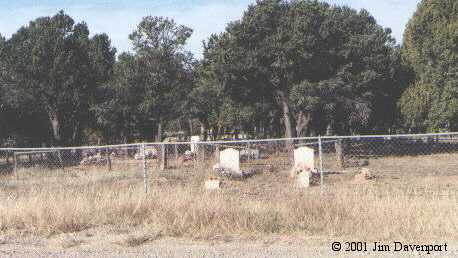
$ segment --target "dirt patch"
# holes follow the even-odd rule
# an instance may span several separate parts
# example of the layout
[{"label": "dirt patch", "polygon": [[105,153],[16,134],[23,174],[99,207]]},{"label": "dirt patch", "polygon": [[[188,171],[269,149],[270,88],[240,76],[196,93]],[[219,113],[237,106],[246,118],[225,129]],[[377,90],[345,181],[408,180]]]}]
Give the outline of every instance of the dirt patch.
[{"label": "dirt patch", "polygon": [[[260,238],[236,235],[216,236],[212,239],[206,241],[187,239],[165,238],[152,240],[147,236],[142,237],[140,233],[134,237],[128,237],[114,233],[116,231],[102,228],[96,232],[92,229],[87,232],[81,232],[71,238],[76,237],[85,241],[78,245],[68,246],[54,245],[62,239],[66,239],[67,235],[56,235],[49,239],[26,238],[14,239],[0,246],[0,252],[1,256],[14,257],[45,256],[50,257],[152,257],[281,257],[333,257],[337,256],[344,257],[361,257],[361,253],[336,253],[331,250],[331,243],[335,241],[346,241],[342,238],[310,237],[305,237],[301,235],[273,235]],[[448,242],[448,252],[440,253],[440,257],[458,257],[458,242]],[[380,253],[366,252],[363,257],[380,257]],[[129,243],[118,244],[119,239],[128,240]],[[410,257],[413,253],[406,253],[404,257]],[[87,237],[88,233],[92,237]],[[400,254],[395,256],[404,256]]]}]

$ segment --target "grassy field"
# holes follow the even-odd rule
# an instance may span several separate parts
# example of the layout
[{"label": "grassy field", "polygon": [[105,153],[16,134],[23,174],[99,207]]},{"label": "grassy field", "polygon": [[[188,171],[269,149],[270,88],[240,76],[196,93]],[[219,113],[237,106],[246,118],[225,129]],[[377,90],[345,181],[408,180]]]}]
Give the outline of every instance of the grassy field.
[{"label": "grassy field", "polygon": [[[144,194],[142,172],[134,165],[108,172],[104,169],[87,171],[76,168],[69,168],[64,171],[35,171],[31,168],[22,171],[19,181],[12,175],[2,175],[0,189],[0,234],[20,237],[29,235],[45,237],[100,229],[113,228],[124,234],[142,229],[142,234],[112,241],[127,246],[136,246],[155,239],[169,237],[207,241],[219,236],[237,235],[255,239],[276,235],[331,239],[392,240],[458,240],[458,154],[439,154],[427,156],[382,158],[370,160],[370,170],[377,179],[369,181],[353,181],[358,169],[349,169],[343,173],[326,173],[324,189],[317,186],[304,190],[296,189],[294,180],[287,176],[288,170],[266,171],[243,181],[224,181],[222,189],[211,193],[203,189],[203,181],[212,173],[203,166],[151,172],[148,193]],[[69,246],[79,245],[75,239]]]}]

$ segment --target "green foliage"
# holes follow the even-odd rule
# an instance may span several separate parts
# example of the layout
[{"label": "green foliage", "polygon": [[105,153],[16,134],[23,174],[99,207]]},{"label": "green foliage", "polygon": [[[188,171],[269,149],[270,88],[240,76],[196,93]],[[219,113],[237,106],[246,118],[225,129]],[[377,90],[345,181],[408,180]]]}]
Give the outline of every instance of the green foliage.
[{"label": "green foliage", "polygon": [[217,85],[235,101],[248,105],[255,103],[269,103],[271,107],[281,110],[287,136],[312,134],[314,131],[323,133],[327,126],[333,126],[339,133],[360,132],[366,130],[385,130],[395,123],[396,99],[402,90],[396,68],[400,67],[399,51],[390,35],[391,31],[383,29],[366,10],[359,12],[346,7],[336,7],[315,1],[295,1],[265,0],[249,7],[240,21],[230,23],[222,35],[212,37],[207,46],[204,63],[214,71],[204,75],[206,81]]},{"label": "green foliage", "polygon": [[337,134],[382,133],[406,129],[415,132],[458,129],[458,2],[451,0],[423,0],[407,27],[402,48],[396,45],[390,30],[380,26],[366,10],[357,11],[347,7],[332,6],[322,2],[309,0],[259,0],[247,9],[240,20],[229,23],[223,33],[211,36],[203,45],[203,59],[197,63],[184,47],[193,30],[168,18],[149,16],[143,18],[129,38],[135,52],[119,54],[117,61],[109,37],[104,34],[90,36],[86,23],[75,23],[71,17],[62,12],[50,17],[41,17],[20,28],[9,40],[0,36],[0,141],[10,137],[20,144],[37,146],[43,144],[72,145],[103,140],[112,143],[150,139],[162,140],[162,130],[185,131],[183,127],[202,127],[213,132],[214,140],[228,131],[244,131],[256,137],[301,136],[324,134],[329,131]]},{"label": "green foliage", "polygon": [[115,60],[115,50],[111,48],[109,38],[105,35],[99,35],[89,38],[89,32],[86,23],[75,23],[70,16],[61,12],[52,17],[44,17],[36,19],[18,30],[6,43],[6,49],[3,58],[7,71],[4,80],[9,82],[5,90],[10,105],[22,110],[34,113],[45,114],[48,120],[48,128],[52,129],[52,139],[54,144],[61,145],[80,144],[82,139],[82,130],[88,123],[88,114],[89,106],[93,98],[96,88],[110,77],[112,66]]},{"label": "green foliage", "polygon": [[120,134],[123,142],[136,138],[151,138],[153,130],[152,125],[158,124],[157,132],[159,138],[161,138],[161,130],[164,123],[180,118],[183,114],[186,97],[192,86],[192,56],[182,48],[193,31],[185,26],[178,25],[171,19],[149,16],[144,18],[137,28],[129,37],[134,45],[135,54],[120,54],[118,62],[115,66],[113,79],[110,84],[105,87],[103,95],[110,96],[105,98],[94,108],[99,124],[105,130],[105,135],[114,142]]},{"label": "green foliage", "polygon": [[428,120],[428,116],[432,103],[438,101],[439,93],[434,85],[428,84],[420,83],[410,87],[405,91],[401,100],[399,104],[402,111],[404,115],[409,114],[404,118],[406,125],[410,128],[416,128],[420,131],[424,131],[430,126],[429,122],[425,122]]},{"label": "green foliage", "polygon": [[[275,108],[271,106],[272,100],[267,100],[263,94],[251,95],[245,88],[244,84],[228,87],[228,82],[235,77],[230,72],[235,70],[231,67],[231,63],[226,61],[231,53],[228,37],[227,39],[228,34],[212,35],[208,41],[204,43],[204,58],[196,68],[196,79],[195,86],[190,96],[189,110],[191,111],[191,115],[196,118],[207,128],[211,128],[215,139],[227,130],[236,130],[254,133],[254,131],[271,123],[272,118],[279,115],[275,114]],[[244,75],[250,76],[249,72]]]},{"label": "green foliage", "polygon": [[137,30],[132,33],[129,38],[132,42],[135,51],[138,53],[146,52],[146,56],[152,52],[156,52],[160,55],[172,55],[182,51],[187,39],[191,36],[193,31],[189,28],[183,25],[177,25],[174,20],[162,17],[152,16],[148,16],[143,18],[143,19],[137,27]]},{"label": "green foliage", "polygon": [[126,142],[131,130],[134,125],[138,125],[140,120],[137,116],[138,112],[135,112],[135,108],[138,102],[135,98],[140,98],[139,94],[135,96],[136,90],[127,88],[132,84],[127,84],[131,81],[133,86],[137,85],[136,83],[136,71],[138,70],[133,56],[128,54],[123,53],[119,57],[113,69],[113,77],[110,82],[100,89],[97,94],[98,100],[96,104],[92,106],[92,110],[96,118],[96,125],[103,132],[103,136],[107,139],[112,140],[113,137],[119,137],[118,141],[122,141]]},{"label": "green foliage", "polygon": [[438,1],[434,0],[423,0],[407,26],[404,36],[403,57],[415,73],[415,79],[400,101],[400,106],[406,126],[413,131],[457,130],[458,126],[458,106],[457,102],[458,82],[458,2],[453,0]]}]

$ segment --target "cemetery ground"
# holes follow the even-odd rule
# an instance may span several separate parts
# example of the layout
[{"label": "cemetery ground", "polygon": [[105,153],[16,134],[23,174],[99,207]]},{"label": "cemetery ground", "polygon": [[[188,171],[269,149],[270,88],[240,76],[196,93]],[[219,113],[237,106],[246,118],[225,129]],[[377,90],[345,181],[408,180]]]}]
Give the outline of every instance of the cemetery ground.
[{"label": "cemetery ground", "polygon": [[[167,256],[169,250],[197,255],[203,252],[219,250],[236,252],[241,246],[256,254],[256,250],[264,252],[271,250],[266,256],[281,256],[291,250],[293,255],[310,256],[309,250],[330,251],[329,245],[334,241],[413,241],[441,243],[447,241],[453,250],[458,250],[458,154],[436,154],[428,155],[378,158],[370,160],[368,167],[375,178],[371,180],[354,180],[360,168],[347,168],[344,173],[325,173],[324,187],[314,186],[307,189],[296,189],[294,180],[289,177],[288,161],[281,157],[271,158],[267,161],[273,166],[246,180],[224,180],[221,189],[209,192],[203,188],[203,183],[211,174],[212,162],[205,163],[199,162],[187,167],[174,168],[173,162],[165,172],[155,168],[150,170],[148,194],[144,192],[142,174],[136,166],[116,167],[111,173],[100,167],[90,169],[68,168],[64,171],[36,171],[32,168],[25,169],[18,180],[12,175],[2,175],[0,193],[0,251],[10,255],[21,255],[20,250],[43,252],[68,252],[77,254],[84,251],[116,252],[137,255],[164,251],[161,256]],[[240,165],[254,167],[258,161],[254,160]]]}]

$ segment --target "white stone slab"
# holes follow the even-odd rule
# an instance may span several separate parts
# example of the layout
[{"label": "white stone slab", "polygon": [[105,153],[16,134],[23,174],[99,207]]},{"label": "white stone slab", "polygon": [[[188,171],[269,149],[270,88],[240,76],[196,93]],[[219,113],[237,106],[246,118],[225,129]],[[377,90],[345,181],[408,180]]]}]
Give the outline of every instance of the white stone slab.
[{"label": "white stone slab", "polygon": [[260,157],[260,151],[257,149],[244,149],[240,151],[240,155],[243,157],[253,159],[259,159]]},{"label": "white stone slab", "polygon": [[221,182],[219,181],[221,180],[208,180],[206,181],[205,182],[205,189],[210,190],[215,190],[220,189]]},{"label": "white stone slab", "polygon": [[191,144],[190,143],[191,152],[193,153],[197,153],[198,148],[198,144],[193,144],[193,142],[200,142],[200,136],[191,136],[191,140],[190,138]]},{"label": "white stone slab", "polygon": [[229,169],[235,172],[240,173],[241,173],[240,168],[240,152],[237,150],[230,148],[222,151],[220,151],[220,161],[219,166],[222,168]]},{"label": "white stone slab", "polygon": [[294,152],[294,168],[307,168],[311,170],[315,170],[314,154],[314,150],[310,148],[306,147],[300,147],[302,148],[295,149]]}]

